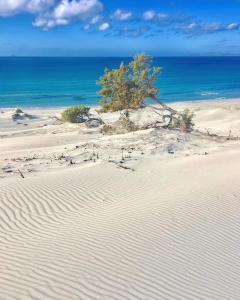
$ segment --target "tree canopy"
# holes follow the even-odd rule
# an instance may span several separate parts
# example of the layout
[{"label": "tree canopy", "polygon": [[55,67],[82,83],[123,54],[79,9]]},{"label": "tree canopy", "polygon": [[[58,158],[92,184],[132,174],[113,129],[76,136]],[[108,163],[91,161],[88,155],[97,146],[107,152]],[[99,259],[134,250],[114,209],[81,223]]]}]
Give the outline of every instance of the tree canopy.
[{"label": "tree canopy", "polygon": [[156,83],[157,77],[161,70],[159,67],[152,67],[152,57],[142,54],[135,56],[133,60],[128,64],[122,63],[118,69],[110,70],[106,69],[103,76],[99,78],[98,85],[102,86],[98,94],[102,97],[100,103],[103,111],[116,111],[126,109],[132,109],[142,107],[146,99],[152,99],[156,101],[159,91],[155,85]]}]

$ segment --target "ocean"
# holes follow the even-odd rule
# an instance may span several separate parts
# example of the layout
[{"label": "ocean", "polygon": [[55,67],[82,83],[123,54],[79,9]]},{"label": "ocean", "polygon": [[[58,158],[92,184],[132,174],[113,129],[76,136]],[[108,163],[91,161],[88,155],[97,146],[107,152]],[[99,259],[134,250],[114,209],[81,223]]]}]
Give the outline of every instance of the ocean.
[{"label": "ocean", "polygon": [[[99,88],[96,83],[97,79],[103,74],[105,68],[111,69],[118,67],[121,62],[129,62],[131,58],[32,58],[10,57],[6,58],[2,57],[0,60],[0,107],[4,108],[9,107],[64,107],[72,105],[82,104],[94,106],[98,104],[99,98],[97,92]],[[164,57],[164,58],[154,58],[154,65],[162,67],[162,73],[159,77],[157,85],[160,90],[159,99],[166,102],[236,98],[240,97],[240,57]]]}]

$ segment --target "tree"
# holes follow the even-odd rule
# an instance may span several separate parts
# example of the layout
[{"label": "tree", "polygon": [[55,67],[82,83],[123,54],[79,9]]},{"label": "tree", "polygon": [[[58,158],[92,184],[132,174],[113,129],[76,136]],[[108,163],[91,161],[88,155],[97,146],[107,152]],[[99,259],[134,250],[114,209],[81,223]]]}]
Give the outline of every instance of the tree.
[{"label": "tree", "polygon": [[144,101],[147,99],[152,99],[156,101],[157,97],[159,91],[155,85],[157,77],[161,70],[159,67],[151,67],[152,62],[152,58],[143,54],[135,56],[133,61],[126,65],[122,63],[118,69],[110,70],[106,69],[104,75],[99,79],[98,84],[102,87],[99,93],[102,98],[100,102],[103,111],[116,111],[126,109],[132,109],[144,106]]},{"label": "tree", "polygon": [[106,69],[103,76],[99,78],[98,85],[102,87],[98,94],[102,97],[100,101],[101,110],[102,112],[113,111],[117,111],[127,109],[131,109],[140,108],[146,106],[145,100],[150,99],[159,104],[158,107],[151,107],[156,111],[167,111],[169,115],[162,117],[169,120],[167,127],[173,124],[173,122],[179,115],[179,113],[162,102],[158,99],[159,91],[156,85],[157,78],[162,69],[158,67],[152,67],[152,57],[143,54],[135,56],[133,60],[128,64],[122,63],[118,69],[110,70]]}]

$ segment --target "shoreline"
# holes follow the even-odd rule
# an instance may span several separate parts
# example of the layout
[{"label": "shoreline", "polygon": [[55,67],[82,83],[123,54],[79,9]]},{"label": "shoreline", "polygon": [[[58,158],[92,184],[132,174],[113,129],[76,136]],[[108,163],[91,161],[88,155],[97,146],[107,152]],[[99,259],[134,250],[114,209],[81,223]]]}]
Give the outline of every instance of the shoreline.
[{"label": "shoreline", "polygon": [[[67,106],[46,106],[42,107],[38,106],[34,107],[29,106],[25,106],[17,107],[19,106],[11,107],[1,107],[0,105],[0,110],[6,111],[4,110],[10,110],[18,108],[29,110],[45,110],[43,111],[50,110],[61,110],[66,109],[72,106],[83,105],[90,107],[92,109],[97,109],[101,106],[97,105],[86,105],[83,103],[78,103],[80,104],[76,104]],[[184,104],[184,105],[189,103],[190,104],[196,104],[209,102],[212,103],[217,102],[215,103],[229,102],[227,103],[231,102],[240,101],[240,97],[236,98],[229,98],[219,99],[215,99],[193,100],[178,101],[166,102],[162,102],[170,106],[173,105]],[[151,105],[156,105],[154,104],[153,104]]]}]

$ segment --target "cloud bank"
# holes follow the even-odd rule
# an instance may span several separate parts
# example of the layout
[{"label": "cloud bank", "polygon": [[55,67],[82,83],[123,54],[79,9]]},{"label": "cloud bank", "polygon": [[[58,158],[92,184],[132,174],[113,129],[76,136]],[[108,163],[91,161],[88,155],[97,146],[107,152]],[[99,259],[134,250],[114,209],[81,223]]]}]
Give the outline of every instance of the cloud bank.
[{"label": "cloud bank", "polygon": [[96,0],[74,0],[70,1],[66,0],[63,0],[55,6],[50,12],[48,11],[43,13],[38,16],[33,24],[36,27],[40,27],[46,30],[53,28],[60,25],[66,25],[76,21],[84,21],[89,20],[93,23],[97,22],[97,18],[99,13],[103,12],[103,5],[100,1]]},{"label": "cloud bank", "polygon": [[211,34],[219,32],[232,31],[238,30],[239,28],[239,24],[237,23],[222,24],[217,22],[213,23],[191,22],[193,23],[179,25],[179,26],[176,30],[180,32],[182,32],[188,35],[189,36],[198,36],[207,34]]},{"label": "cloud bank", "polygon": [[76,22],[80,22],[83,24],[82,29],[89,31],[98,31],[103,32],[110,31],[109,34],[114,36],[137,37],[143,36],[152,37],[166,30],[170,30],[175,33],[184,35],[191,38],[209,34],[214,34],[222,32],[230,32],[239,30],[239,23],[234,21],[230,23],[224,24],[220,22],[206,22],[195,20],[190,16],[168,14],[164,12],[160,12],[153,10],[147,10],[140,14],[118,8],[114,11],[106,14],[102,0],[0,0],[0,17],[11,17],[17,14],[26,13],[36,15],[32,26],[45,30],[53,29],[54,27],[66,25]]},{"label": "cloud bank", "polygon": [[55,0],[0,0],[0,16],[5,16],[5,17],[17,14],[22,12],[37,13],[48,9],[55,4]]}]

